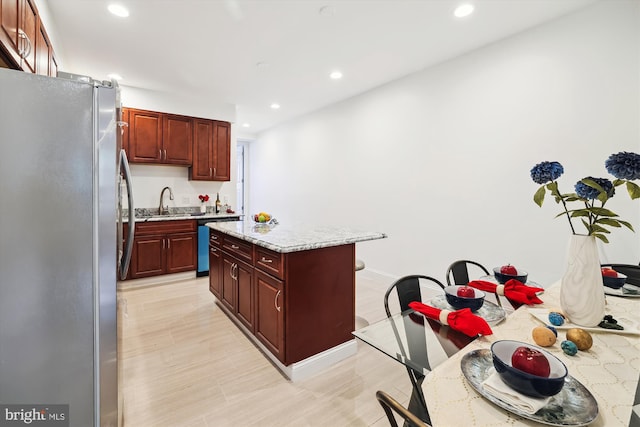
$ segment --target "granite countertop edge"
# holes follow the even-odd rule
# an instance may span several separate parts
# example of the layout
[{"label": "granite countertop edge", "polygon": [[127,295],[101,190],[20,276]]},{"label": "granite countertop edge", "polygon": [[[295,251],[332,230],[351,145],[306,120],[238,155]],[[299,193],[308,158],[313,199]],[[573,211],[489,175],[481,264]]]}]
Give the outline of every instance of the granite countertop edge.
[{"label": "granite countertop edge", "polygon": [[[355,230],[336,227],[322,227],[321,232],[313,228],[299,227],[288,227],[280,225],[264,224],[244,224],[244,221],[235,221],[231,222],[206,224],[210,228],[279,253],[288,253],[343,245],[386,238],[386,233]],[[301,242],[300,234],[308,234],[309,230],[315,235],[306,237],[307,241]],[[271,238],[269,232],[276,229],[280,232],[277,238]],[[247,233],[247,226],[253,231]],[[243,231],[238,231],[239,227]]]}]

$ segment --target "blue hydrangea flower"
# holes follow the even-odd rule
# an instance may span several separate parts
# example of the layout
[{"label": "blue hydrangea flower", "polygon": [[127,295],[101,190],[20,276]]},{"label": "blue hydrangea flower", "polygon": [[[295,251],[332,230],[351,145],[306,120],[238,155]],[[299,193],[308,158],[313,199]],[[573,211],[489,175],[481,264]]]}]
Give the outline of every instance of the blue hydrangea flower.
[{"label": "blue hydrangea flower", "polygon": [[618,179],[635,180],[640,178],[640,155],[632,152],[621,152],[616,154],[612,154],[605,162],[605,166],[608,172]]},{"label": "blue hydrangea flower", "polygon": [[[600,193],[597,189],[590,187],[580,181],[576,183],[575,188],[576,194],[580,197],[584,199],[596,199]],[[588,177],[584,179],[589,179],[596,182],[606,192],[608,197],[612,197],[615,193],[615,189],[612,182],[605,178],[600,178]]]},{"label": "blue hydrangea flower", "polygon": [[548,161],[543,161],[532,168],[530,172],[533,181],[539,184],[545,184],[545,183],[557,180],[564,172],[563,166],[559,162],[555,161],[550,162]]}]

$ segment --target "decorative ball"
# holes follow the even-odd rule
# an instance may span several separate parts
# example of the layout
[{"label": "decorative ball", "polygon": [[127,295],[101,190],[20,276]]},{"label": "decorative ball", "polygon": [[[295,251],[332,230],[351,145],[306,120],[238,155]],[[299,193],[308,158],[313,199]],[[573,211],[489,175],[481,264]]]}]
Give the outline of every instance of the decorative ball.
[{"label": "decorative ball", "polygon": [[582,329],[578,328],[572,328],[567,331],[566,336],[567,339],[575,344],[579,350],[583,351],[587,350],[592,347],[593,343],[592,336],[586,331]]},{"label": "decorative ball", "polygon": [[546,327],[553,332],[553,333],[557,338],[558,334],[556,328],[552,327],[554,326],[547,325]]},{"label": "decorative ball", "polygon": [[544,326],[538,326],[533,329],[532,334],[533,339],[538,346],[544,347],[548,347],[553,345],[556,341],[556,336],[551,330]]},{"label": "decorative ball", "polygon": [[566,340],[561,342],[561,347],[564,353],[570,356],[572,356],[576,354],[578,350],[578,348],[575,343],[572,342],[572,341]]},{"label": "decorative ball", "polygon": [[548,316],[549,320],[550,323],[555,326],[559,326],[563,325],[565,320],[563,315],[561,313],[555,312],[550,312]]}]

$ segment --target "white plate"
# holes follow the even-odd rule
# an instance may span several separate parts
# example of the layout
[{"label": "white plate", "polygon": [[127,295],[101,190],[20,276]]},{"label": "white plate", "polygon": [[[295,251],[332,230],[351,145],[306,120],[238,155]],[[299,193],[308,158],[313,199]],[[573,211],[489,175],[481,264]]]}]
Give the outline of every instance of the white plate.
[{"label": "white plate", "polygon": [[[617,289],[609,288],[611,287],[604,286],[604,293],[608,295],[624,297],[639,298],[640,296],[640,287],[634,285],[628,284],[624,284],[621,288]],[[625,289],[628,290],[638,292],[636,293],[625,293]]]},{"label": "white plate", "polygon": [[[482,307],[472,314],[477,315],[485,319],[489,324],[494,325],[500,322],[506,317],[506,313],[504,309],[485,299]],[[454,311],[457,310],[447,302],[445,295],[439,295],[430,300],[430,304],[434,307]]]},{"label": "white plate", "polygon": [[550,325],[559,330],[564,330],[574,328],[580,328],[586,331],[623,334],[632,335],[640,335],[640,330],[636,321],[611,313],[621,326],[625,328],[625,330],[609,329],[598,327],[587,327],[576,325],[567,321],[559,326],[551,325],[548,318],[549,310],[540,308],[527,308],[530,314],[546,325]]}]

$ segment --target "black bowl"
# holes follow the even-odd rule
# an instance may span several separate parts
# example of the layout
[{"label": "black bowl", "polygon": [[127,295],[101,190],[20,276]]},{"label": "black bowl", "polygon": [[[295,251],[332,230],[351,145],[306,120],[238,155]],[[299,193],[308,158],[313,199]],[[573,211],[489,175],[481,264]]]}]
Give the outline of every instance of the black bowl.
[{"label": "black bowl", "polygon": [[627,276],[623,274],[619,273],[618,273],[617,277],[608,276],[602,275],[604,287],[605,286],[606,286],[613,289],[618,289],[622,287],[625,283]]},{"label": "black bowl", "polygon": [[445,288],[445,296],[448,303],[452,306],[457,309],[469,308],[473,312],[481,308],[484,302],[485,294],[483,291],[472,288],[474,292],[474,297],[457,296],[458,289],[467,286],[454,285],[456,286],[449,286]]},{"label": "black bowl", "polygon": [[527,280],[528,275],[527,272],[521,270],[517,270],[518,275],[512,275],[504,274],[500,272],[501,267],[495,267],[493,270],[495,279],[501,284],[505,284],[509,279],[515,279],[519,281],[524,284]]},{"label": "black bowl", "polygon": [[[564,384],[568,372],[566,367],[562,361],[552,354],[542,348],[522,342],[509,340],[501,340],[493,343],[491,347],[492,357],[494,366],[503,381],[509,386],[522,394],[534,397],[545,397],[552,396],[560,392]],[[551,368],[549,377],[545,377],[533,375],[511,366],[511,357],[516,349],[521,346],[528,347],[540,351],[547,359]]]}]

